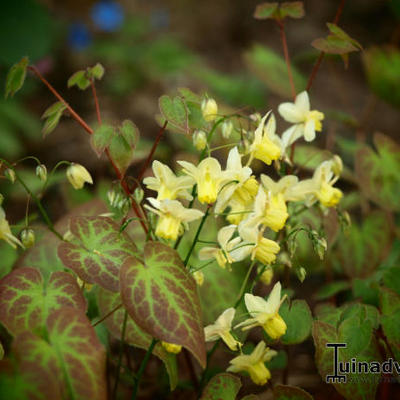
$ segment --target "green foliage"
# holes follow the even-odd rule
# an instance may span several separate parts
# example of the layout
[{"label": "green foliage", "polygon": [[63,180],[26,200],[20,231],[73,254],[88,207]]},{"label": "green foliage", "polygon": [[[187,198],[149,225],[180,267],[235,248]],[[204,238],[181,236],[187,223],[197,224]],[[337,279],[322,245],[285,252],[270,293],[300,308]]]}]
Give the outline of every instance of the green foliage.
[{"label": "green foliage", "polygon": [[305,14],[304,9],[304,5],[302,1],[293,1],[291,2],[284,2],[280,3],[274,2],[267,2],[257,5],[254,15],[255,19],[268,19],[272,18],[274,19],[281,20],[285,18],[285,17],[289,17],[298,19],[304,17]]},{"label": "green foliage", "polygon": [[377,95],[386,101],[398,107],[400,106],[400,51],[393,47],[372,47],[366,50],[365,49],[363,60],[368,82],[372,91]]},{"label": "green foliage", "polygon": [[337,281],[324,285],[321,289],[318,290],[315,297],[319,300],[323,300],[328,299],[333,296],[340,292],[341,292],[350,288],[350,283],[347,281],[341,281],[337,280]]},{"label": "green foliage", "polygon": [[311,312],[307,303],[303,300],[293,300],[289,306],[288,302],[284,302],[281,307],[279,313],[287,325],[287,332],[281,337],[282,343],[289,345],[298,344],[307,339],[311,332],[312,320]]},{"label": "green foliage", "polygon": [[328,28],[331,33],[325,38],[320,38],[316,39],[312,42],[312,46],[317,49],[323,52],[330,54],[334,54],[341,55],[343,59],[346,66],[348,65],[348,53],[358,51],[362,49],[362,47],[359,42],[349,36],[349,35],[336,25],[332,23],[327,23]]},{"label": "green foliage", "polygon": [[94,131],[91,137],[91,144],[98,156],[100,156],[103,152],[110,144],[115,134],[114,128],[111,125],[103,124],[96,129]]},{"label": "green foliage", "polygon": [[10,95],[12,98],[16,92],[20,90],[24,83],[26,76],[27,69],[29,62],[28,57],[23,57],[17,64],[13,65],[8,73],[6,81],[5,96],[6,98]]},{"label": "green foliage", "polygon": [[[127,316],[126,326],[125,331],[124,342],[130,345],[146,350],[148,349],[152,341],[152,337],[138,326],[130,316]],[[163,361],[169,375],[171,391],[176,388],[178,381],[178,372],[177,368],[176,355],[168,352],[162,347],[161,343],[157,343],[153,351],[154,354]],[[101,288],[98,289],[98,303],[100,314],[104,316],[108,314],[117,307],[123,304],[119,293],[111,292]],[[125,309],[122,306],[109,317],[105,319],[104,323],[113,337],[120,340],[122,336],[122,331]]]},{"label": "green foliage", "polygon": [[298,387],[287,385],[281,385],[279,384],[274,386],[273,391],[274,396],[274,400],[313,400],[313,395],[312,397],[309,393],[302,389]]},{"label": "green foliage", "polygon": [[398,194],[400,190],[400,146],[393,140],[387,136],[380,133],[376,133],[373,138],[374,144],[376,151],[365,145],[358,150],[356,154],[356,173],[360,188],[365,196],[382,208],[391,211],[400,211],[400,204],[398,200]]},{"label": "green foliage", "polygon": [[58,248],[58,255],[66,267],[72,269],[85,282],[98,284],[108,290],[116,292],[119,290],[119,271],[122,263],[127,257],[137,255],[137,250],[135,245],[125,232],[120,233],[118,224],[109,218],[105,217],[73,217],[70,223],[70,230],[74,237],[74,242],[62,242]]},{"label": "green foliage", "polygon": [[39,270],[28,267],[16,269],[9,274],[0,281],[0,320],[5,325],[9,332],[15,336],[25,331],[35,332],[43,335],[47,318],[53,311],[65,306],[73,307],[85,313],[86,307],[86,303],[73,275],[60,271],[53,272],[48,281],[44,280]]},{"label": "green foliage", "polygon": [[228,373],[221,373],[214,376],[208,383],[203,392],[200,400],[235,400],[241,386],[240,379],[233,375]]},{"label": "green foliage", "polygon": [[180,132],[183,133],[189,133],[188,116],[188,111],[185,103],[182,98],[177,96],[172,98],[166,95],[164,95],[159,98],[159,107],[162,115],[168,122],[170,124]]},{"label": "green foliage", "polygon": [[[271,91],[283,97],[287,98],[291,96],[290,82],[287,78],[287,67],[285,61],[271,49],[261,45],[255,45],[250,51],[245,54],[245,60],[248,67],[267,87]],[[301,92],[306,87],[306,80],[296,68],[292,66],[293,79],[297,92]]]},{"label": "green foliage", "polygon": [[57,126],[63,113],[67,107],[65,103],[58,101],[52,105],[48,108],[47,109],[42,116],[42,119],[46,119],[45,123],[42,130],[43,136],[46,136],[54,130]]},{"label": "green foliage", "polygon": [[103,66],[99,62],[95,66],[89,67],[85,70],[80,70],[74,73],[68,80],[67,84],[68,88],[76,86],[81,90],[86,90],[90,86],[92,81],[96,80],[101,80],[103,76],[105,71]]},{"label": "green foliage", "polygon": [[121,296],[124,304],[129,314],[139,326],[153,337],[166,342],[181,345],[189,350],[204,368],[206,362],[203,325],[202,327],[200,304],[197,293],[196,283],[185,268],[177,252],[170,247],[159,242],[147,242],[144,248],[144,261],[132,256],[123,263],[121,270]]}]

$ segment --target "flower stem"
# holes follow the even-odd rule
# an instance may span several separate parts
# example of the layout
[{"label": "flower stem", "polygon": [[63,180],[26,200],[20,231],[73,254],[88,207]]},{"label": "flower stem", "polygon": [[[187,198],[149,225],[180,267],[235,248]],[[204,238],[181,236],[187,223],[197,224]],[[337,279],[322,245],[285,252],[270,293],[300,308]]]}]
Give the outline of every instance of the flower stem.
[{"label": "flower stem", "polygon": [[117,391],[119,380],[122,361],[122,357],[124,345],[126,328],[128,314],[126,310],[125,310],[123,323],[122,327],[121,340],[118,358],[117,368],[116,372],[116,376],[112,394],[112,398],[116,399]]},{"label": "flower stem", "polygon": [[96,89],[94,79],[92,79],[90,80],[93,96],[95,104],[97,119],[100,126],[102,123],[100,111],[99,103]]},{"label": "flower stem", "polygon": [[137,393],[141,378],[143,374],[151,355],[155,346],[157,342],[157,339],[153,339],[150,345],[140,366],[137,374],[135,378],[135,382],[131,399],[134,400],[136,399]]},{"label": "flower stem", "polygon": [[253,260],[249,268],[248,269],[247,273],[243,282],[240,290],[239,295],[234,306],[235,310],[238,307],[241,301],[249,279],[252,271],[254,267],[256,264],[256,260]]},{"label": "flower stem", "polygon": [[94,327],[101,323],[102,322],[109,317],[120,308],[121,308],[123,304],[121,303],[114,308],[108,313],[102,317],[97,321],[92,324],[92,327]]},{"label": "flower stem", "polygon": [[188,262],[196,244],[204,224],[209,214],[209,211],[212,206],[213,205],[209,204],[204,215],[202,218],[194,238],[191,246],[186,256],[184,263],[185,267],[187,266]]}]

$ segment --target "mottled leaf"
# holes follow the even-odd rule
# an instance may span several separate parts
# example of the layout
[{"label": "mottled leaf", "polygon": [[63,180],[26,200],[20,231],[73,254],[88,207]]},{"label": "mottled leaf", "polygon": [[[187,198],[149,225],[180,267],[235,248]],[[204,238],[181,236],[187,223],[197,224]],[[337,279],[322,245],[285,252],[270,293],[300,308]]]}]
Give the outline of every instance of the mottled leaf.
[{"label": "mottled leaf", "polygon": [[240,378],[228,373],[221,373],[216,375],[209,381],[202,394],[201,400],[235,400],[241,386]]},{"label": "mottled leaf", "polygon": [[162,115],[169,123],[175,127],[180,129],[184,133],[188,133],[189,129],[188,124],[188,111],[184,101],[181,97],[177,96],[173,98],[166,95],[164,95],[159,98],[159,107]]},{"label": "mottled leaf", "polygon": [[73,275],[62,271],[57,271],[52,274],[47,282],[45,282],[39,270],[33,268],[26,267],[15,269],[0,281],[0,320],[5,326],[11,334],[16,335],[26,330],[43,334],[46,320],[49,314],[53,311],[65,306],[69,306],[85,312],[86,308],[86,302]]},{"label": "mottled leaf", "polygon": [[103,124],[98,127],[98,128],[94,130],[93,134],[91,136],[91,143],[98,156],[102,155],[101,154],[110,143],[115,133],[114,129],[111,125]]},{"label": "mottled leaf", "polygon": [[284,344],[297,344],[303,342],[310,335],[312,323],[312,317],[311,312],[307,303],[303,300],[293,300],[289,306],[288,302],[284,302],[281,307],[279,312],[281,316],[284,320],[287,325],[287,330],[285,334],[281,339]]},{"label": "mottled leaf", "polygon": [[70,230],[77,242],[70,243],[64,242],[59,245],[58,250],[58,254],[65,266],[75,271],[81,279],[89,283],[98,284],[106,289],[113,291],[119,291],[119,271],[120,267],[126,258],[133,255],[137,255],[137,250],[135,245],[125,232],[120,233],[118,224],[111,219],[106,217],[76,217],[71,219],[70,226]]},{"label": "mottled leaf", "polygon": [[273,390],[274,400],[313,400],[313,396],[312,396],[307,392],[301,388],[296,386],[284,385],[279,384],[274,386]]},{"label": "mottled leaf", "polygon": [[142,329],[153,337],[164,341],[181,345],[189,350],[204,368],[205,364],[205,347],[203,326],[201,318],[201,313],[196,284],[194,280],[185,268],[177,252],[168,246],[158,242],[148,242],[144,249],[144,260],[133,257],[126,260],[121,269],[121,298],[130,315]]},{"label": "mottled leaf", "polygon": [[[146,333],[136,324],[132,318],[128,316],[126,324],[125,335],[125,342],[133,346],[146,350],[148,349],[152,341],[152,337]],[[159,341],[152,352],[163,361],[167,370],[170,380],[170,386],[172,391],[175,388],[178,382],[178,373],[176,359],[176,355],[168,352],[163,347]],[[106,315],[117,307],[122,304],[122,301],[119,293],[111,292],[99,287],[98,294],[98,306],[100,311],[100,315]],[[120,340],[121,336],[125,310],[122,306],[103,322],[113,337]]]},{"label": "mottled leaf", "polygon": [[12,66],[8,73],[6,80],[5,96],[6,98],[10,95],[13,96],[19,90],[20,90],[24,83],[26,76],[27,67],[29,63],[28,57],[23,57],[20,61]]}]

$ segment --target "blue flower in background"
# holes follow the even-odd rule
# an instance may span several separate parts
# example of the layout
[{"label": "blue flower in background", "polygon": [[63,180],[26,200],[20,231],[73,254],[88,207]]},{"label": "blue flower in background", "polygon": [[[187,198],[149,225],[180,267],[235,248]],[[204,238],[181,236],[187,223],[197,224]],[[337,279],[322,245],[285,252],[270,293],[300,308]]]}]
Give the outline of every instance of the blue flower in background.
[{"label": "blue flower in background", "polygon": [[91,35],[88,29],[85,24],[78,22],[79,23],[74,23],[70,25],[68,35],[68,42],[72,49],[79,51],[86,49],[91,43]]},{"label": "blue flower in background", "polygon": [[109,0],[110,1],[104,0],[97,3],[92,7],[91,12],[91,17],[96,27],[102,30],[107,32],[111,32],[115,31],[122,25],[124,17],[124,12],[122,7],[119,3]]}]

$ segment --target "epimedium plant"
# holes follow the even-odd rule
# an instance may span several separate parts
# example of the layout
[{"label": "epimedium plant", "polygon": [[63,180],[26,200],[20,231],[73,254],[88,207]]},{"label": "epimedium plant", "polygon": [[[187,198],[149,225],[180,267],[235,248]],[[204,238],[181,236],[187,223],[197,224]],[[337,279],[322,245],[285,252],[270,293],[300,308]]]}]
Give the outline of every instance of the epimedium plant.
[{"label": "epimedium plant", "polygon": [[[100,64],[75,73],[67,82],[81,90],[91,89],[96,108],[97,124],[93,129],[25,57],[11,68],[6,83],[6,96],[13,95],[22,87],[28,71],[41,80],[58,100],[44,112],[43,135],[49,135],[67,113],[90,135],[90,143],[97,155],[108,159],[119,183],[108,190],[109,209],[94,202],[53,224],[41,201],[57,169],[66,166],[66,178],[76,191],[94,182],[88,170],[79,164],[61,160],[48,174],[46,166],[34,156],[15,162],[0,160],[4,175],[11,183],[18,182],[36,206],[49,231],[35,245],[35,228],[30,225],[28,217],[19,238],[12,232],[4,210],[0,207],[0,237],[13,247],[24,251],[16,267],[0,281],[0,320],[12,339],[5,344],[6,356],[1,362],[1,394],[8,398],[94,399],[117,398],[121,380],[131,388],[132,398],[138,398],[140,381],[153,354],[162,361],[168,374],[171,391],[179,384],[177,356],[182,352],[186,359],[192,382],[190,387],[195,397],[203,399],[235,399],[241,386],[240,375],[247,375],[255,385],[271,389],[275,399],[312,399],[311,395],[301,388],[287,385],[289,362],[285,368],[283,385],[275,383],[271,371],[276,361],[289,356],[290,347],[304,342],[312,334],[316,350],[315,361],[323,380],[332,370],[332,355],[325,343],[345,342],[348,346],[343,358],[381,361],[387,356],[398,356],[400,344],[395,324],[399,316],[399,286],[392,282],[379,287],[381,275],[371,277],[377,295],[371,300],[367,295],[369,282],[362,281],[365,263],[370,262],[372,273],[383,257],[378,248],[371,248],[371,254],[352,255],[352,246],[369,246],[365,233],[385,223],[380,209],[362,222],[370,230],[350,225],[350,216],[342,204],[346,198],[336,184],[342,173],[349,174],[338,155],[322,155],[312,167],[308,179],[301,174],[302,145],[306,156],[317,150],[310,144],[323,129],[324,113],[311,107],[308,92],[325,53],[338,54],[348,63],[348,54],[362,47],[337,25],[343,6],[343,0],[327,37],[312,43],[321,52],[312,72],[306,90],[296,92],[286,41],[285,29],[286,18],[300,18],[304,15],[303,2],[263,3],[256,8],[255,18],[274,19],[280,30],[293,101],[280,104],[276,112],[290,127],[278,134],[275,114],[272,110],[265,113],[224,112],[213,97],[197,94],[186,88],[178,88],[178,94],[160,96],[158,120],[161,128],[141,169],[133,179],[127,175],[139,138],[139,129],[128,119],[116,126],[102,120],[95,82],[102,79],[105,71]],[[312,311],[305,300],[296,298],[290,286],[290,273],[295,272],[301,283],[309,272],[297,262],[304,240],[303,233],[320,261],[328,253],[330,262],[338,264],[353,281],[354,298],[340,305],[321,303]],[[380,166],[383,157],[393,165],[400,165],[392,142],[381,134],[375,137],[377,153],[365,144],[357,158],[356,175],[364,183],[365,197],[386,209],[397,211],[398,204],[393,197],[393,168]],[[191,137],[197,161],[179,160],[174,170],[154,157],[158,145],[167,128],[172,133]],[[352,383],[334,383],[336,390],[346,398],[374,399],[378,380],[367,379],[368,384]],[[20,164],[33,161],[41,186],[38,192],[32,191],[19,172]],[[123,344],[146,350],[135,371],[123,365]],[[113,357],[104,337],[104,331],[120,342],[117,360],[113,360],[112,383],[107,379],[106,362]],[[318,292],[318,300],[325,300],[350,287],[349,281],[335,281]],[[230,358],[222,373],[213,373],[213,354],[223,345]],[[326,221],[351,231],[347,239],[326,227]],[[265,297],[257,295],[261,283],[271,288]],[[225,148],[229,150],[224,163],[215,154],[224,154]],[[387,283],[395,271],[383,271]],[[144,177],[151,164],[153,175]],[[99,309],[94,317],[90,307]],[[257,399],[257,394],[242,398]]]}]

